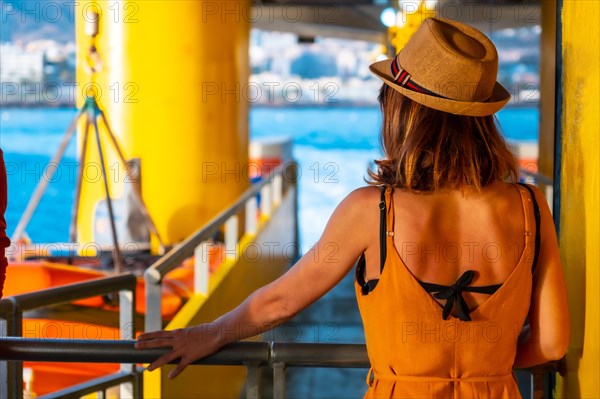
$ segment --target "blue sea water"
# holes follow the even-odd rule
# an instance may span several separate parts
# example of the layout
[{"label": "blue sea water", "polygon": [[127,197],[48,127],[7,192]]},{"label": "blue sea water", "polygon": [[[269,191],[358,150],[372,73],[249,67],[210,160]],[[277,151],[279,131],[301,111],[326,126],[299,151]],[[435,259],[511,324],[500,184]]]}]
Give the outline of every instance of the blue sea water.
[{"label": "blue sea water", "polygon": [[[330,214],[338,203],[352,190],[363,185],[368,165],[376,158],[381,156],[378,136],[381,122],[379,109],[374,107],[361,108],[349,107],[321,108],[277,108],[255,107],[250,110],[250,138],[261,138],[275,136],[292,137],[294,144],[294,156],[299,161],[301,177],[299,181],[299,211],[301,247],[304,251],[318,239]],[[10,237],[36,185],[45,173],[52,155],[56,152],[65,129],[75,114],[75,109],[43,109],[1,109],[0,114],[0,147],[3,151],[7,168],[9,191],[9,201],[6,216]],[[53,177],[43,198],[27,230],[28,234],[34,242],[67,241],[71,208],[75,186],[74,164],[76,156],[75,139],[68,148],[60,170],[62,175]],[[497,114],[505,137],[511,141],[536,141],[538,132],[538,110],[534,108],[507,108]]]}]

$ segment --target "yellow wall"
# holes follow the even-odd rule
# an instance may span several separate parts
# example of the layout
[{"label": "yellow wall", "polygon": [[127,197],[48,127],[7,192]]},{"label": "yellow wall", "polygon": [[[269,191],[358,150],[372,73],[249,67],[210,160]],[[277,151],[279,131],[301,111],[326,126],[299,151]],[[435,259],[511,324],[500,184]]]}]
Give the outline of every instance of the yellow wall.
[{"label": "yellow wall", "polygon": [[561,254],[568,282],[570,308],[572,320],[572,338],[567,357],[567,377],[559,381],[558,392],[565,398],[600,398],[600,324],[600,226],[600,184],[599,173],[600,123],[599,94],[600,90],[599,73],[600,45],[599,30],[600,2],[596,0],[564,0],[562,16],[562,52],[563,64],[562,87],[562,143],[560,231]]},{"label": "yellow wall", "polygon": [[[105,110],[127,158],[141,158],[142,195],[165,243],[172,244],[182,240],[235,199],[247,186],[248,180],[243,172],[247,164],[248,138],[248,103],[244,97],[249,74],[249,24],[246,0],[234,2],[170,1],[77,1],[78,82],[81,88],[89,79],[83,68],[83,61],[90,39],[83,33],[86,10],[100,10],[100,33],[97,40],[97,47],[105,65],[95,78],[101,90],[100,104]],[[92,215],[98,200],[104,198],[102,181],[92,182],[88,179],[83,186],[79,228],[79,242],[92,241]],[[110,187],[114,198],[120,197],[127,182],[124,167],[113,167],[118,160],[114,151],[107,151],[108,166],[112,167]],[[89,160],[97,162],[95,141],[92,143]],[[224,175],[224,169],[235,172]]]},{"label": "yellow wall", "polygon": [[[541,53],[540,66],[540,91],[541,99],[539,107],[540,111],[539,144],[538,171],[542,175],[552,178],[554,174],[554,162],[555,106],[555,96],[556,24],[556,0],[544,0],[541,5],[541,18],[542,32],[540,46]],[[539,187],[546,193],[546,186],[542,183],[538,183]],[[548,198],[551,204],[552,199]]]}]

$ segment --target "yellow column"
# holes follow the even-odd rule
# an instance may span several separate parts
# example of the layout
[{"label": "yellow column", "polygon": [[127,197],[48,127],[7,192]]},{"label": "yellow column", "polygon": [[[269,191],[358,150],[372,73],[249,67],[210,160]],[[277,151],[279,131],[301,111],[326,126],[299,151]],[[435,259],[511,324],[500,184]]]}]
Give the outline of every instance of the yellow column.
[{"label": "yellow column", "polygon": [[600,234],[600,188],[599,157],[600,137],[599,102],[600,82],[599,78],[600,34],[598,23],[600,15],[600,3],[596,0],[564,0],[562,12],[562,58],[563,62],[562,85],[562,142],[560,231],[560,249],[567,279],[572,323],[572,337],[567,356],[567,377],[559,380],[558,392],[561,396],[567,398],[600,398],[600,379],[598,374],[600,354]]},{"label": "yellow column", "polygon": [[[249,38],[249,1],[222,2],[174,1],[85,1],[76,3],[77,25],[79,104],[83,102],[83,87],[90,77],[84,70],[84,56],[90,42],[84,31],[85,17],[92,9],[101,14],[97,47],[104,67],[96,76],[100,107],[104,109],[127,158],[140,158],[142,196],[164,242],[171,245],[183,239],[233,201],[247,187],[248,106],[244,96],[249,74],[248,46]],[[83,182],[79,222],[79,242],[93,241],[93,214],[99,200],[104,198],[102,181],[95,178],[95,165],[85,168],[89,176]],[[129,184],[125,170],[105,138],[104,145],[109,170],[111,195],[115,199],[122,197],[124,185]],[[98,163],[95,141],[91,140],[87,161]]]},{"label": "yellow column", "polygon": [[[540,174],[551,178],[554,174],[554,162],[555,108],[555,98],[556,30],[556,0],[544,0],[541,4],[541,24],[542,30],[540,48],[541,46],[540,73],[540,92],[542,100],[540,106],[539,147],[538,169]],[[543,183],[538,183],[543,192],[547,192],[546,187]],[[552,198],[548,198],[550,204],[552,204]]]},{"label": "yellow column", "polygon": [[428,7],[426,2],[422,0],[416,2],[415,1],[403,3],[397,17],[397,24],[388,29],[388,35],[390,43],[394,48],[397,54],[406,44],[417,30],[424,20],[431,17],[436,17],[436,11],[435,7]]}]

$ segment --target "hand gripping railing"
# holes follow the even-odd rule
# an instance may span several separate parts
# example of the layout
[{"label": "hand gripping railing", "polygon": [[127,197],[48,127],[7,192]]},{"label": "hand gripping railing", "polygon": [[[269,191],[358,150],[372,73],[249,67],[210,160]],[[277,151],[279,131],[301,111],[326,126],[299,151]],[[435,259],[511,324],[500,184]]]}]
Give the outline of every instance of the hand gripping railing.
[{"label": "hand gripping railing", "polygon": [[[285,397],[285,371],[287,367],[325,367],[348,368],[368,368],[369,364],[365,344],[326,344],[304,343],[250,342],[237,342],[225,347],[211,356],[195,361],[193,365],[245,365],[248,369],[246,387],[246,399],[261,399],[260,375],[259,371],[261,367],[268,366],[273,369],[273,387],[272,398],[281,399]],[[133,345],[135,341],[99,341],[2,338],[0,342],[2,358],[13,360],[46,361],[116,363],[149,363],[168,352],[168,348],[141,350],[136,350]],[[533,375],[561,371],[561,362],[552,362],[530,369]],[[64,391],[59,395],[47,396],[52,398],[67,397],[73,391]],[[534,386],[533,392],[542,392],[539,388]],[[93,392],[91,387],[83,393]],[[177,359],[170,363],[178,363]],[[536,398],[541,396],[531,395]],[[81,390],[76,393],[81,394]]]},{"label": "hand gripping railing", "polygon": [[209,222],[186,239],[177,245],[144,272],[146,303],[145,331],[155,331],[163,328],[161,310],[161,282],[166,274],[177,267],[188,257],[195,255],[194,272],[194,292],[208,294],[208,280],[209,274],[208,263],[211,240],[221,227],[225,226],[225,253],[228,258],[235,257],[238,240],[238,214],[245,209],[245,234],[255,235],[257,231],[259,221],[257,197],[260,193],[260,217],[268,217],[282,201],[284,189],[284,182],[296,183],[296,164],[288,162],[280,165],[246,190],[233,204],[213,218]]},{"label": "hand gripping railing", "polygon": [[[22,337],[22,332],[23,312],[39,308],[67,303],[78,300],[119,291],[119,323],[120,335],[122,339],[135,337],[135,324],[134,320],[135,308],[136,277],[130,273],[103,278],[99,278],[73,284],[65,285],[34,292],[8,297],[0,300],[0,337]],[[0,350],[0,398],[18,399],[23,397],[23,373],[21,361],[7,362],[1,360],[14,359],[6,356],[4,345]],[[124,361],[121,366],[121,372],[114,375],[110,378],[105,378],[105,385],[114,386],[126,381],[133,383],[134,388],[142,385],[137,382],[139,378],[136,368]],[[29,339],[22,342],[44,342],[42,339]],[[138,398],[140,394],[134,389],[133,396]],[[87,361],[87,358],[83,357],[80,361]]]}]

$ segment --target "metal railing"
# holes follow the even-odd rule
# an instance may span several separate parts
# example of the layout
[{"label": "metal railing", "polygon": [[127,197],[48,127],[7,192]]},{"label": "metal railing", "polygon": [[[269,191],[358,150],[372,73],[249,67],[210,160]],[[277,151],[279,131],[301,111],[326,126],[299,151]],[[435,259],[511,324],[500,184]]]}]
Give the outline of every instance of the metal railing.
[{"label": "metal railing", "polygon": [[547,201],[550,211],[554,213],[553,207],[554,187],[554,183],[553,178],[541,173],[537,172],[533,172],[524,168],[519,168],[519,179],[521,182],[534,185],[539,188],[543,189],[544,195]]},{"label": "metal railing", "polygon": [[[192,365],[238,365],[247,367],[246,398],[251,399],[261,398],[260,367],[271,367],[273,374],[272,396],[276,399],[283,399],[285,395],[285,373],[287,367],[309,367],[370,368],[365,344],[326,344],[304,343],[252,342],[238,342],[227,346],[211,356],[195,361]],[[149,363],[168,352],[168,348],[160,349],[136,350],[133,345],[135,341],[99,341],[9,338],[0,338],[0,346],[3,358],[14,360],[78,362],[82,361],[104,363]],[[542,381],[533,377],[538,375],[562,370],[561,361],[556,361],[531,368],[533,392],[544,392],[539,385]],[[66,390],[59,395],[47,396],[52,398],[75,397]],[[171,363],[177,363],[177,359]]]},{"label": "metal railing", "polygon": [[[229,207],[147,269],[144,275],[146,286],[146,304],[145,331],[162,329],[161,300],[161,283],[164,276],[177,267],[188,257],[195,255],[194,292],[208,294],[208,253],[211,245],[210,241],[222,227],[225,231],[224,243],[226,258],[234,257],[239,240],[238,215],[245,210],[245,235],[256,235],[261,220],[269,216],[280,205],[289,185],[296,183],[296,163],[281,164],[249,188]],[[62,304],[119,291],[119,318],[121,339],[135,337],[135,298],[136,278],[132,273],[87,281],[5,298],[0,301],[0,337],[21,337],[23,333],[23,312],[45,307]],[[81,346],[78,361],[94,362],[90,352],[99,341],[51,340],[38,339],[18,341],[32,346],[27,358],[11,357],[6,353],[4,345],[9,342],[15,343],[14,338],[6,338],[3,343],[0,359],[0,398],[19,399],[23,397],[23,373],[22,360],[43,360],[45,340],[54,344],[66,343],[55,356],[44,361],[69,361],[69,349],[78,342]],[[130,364],[137,363],[113,356],[110,363],[121,363],[121,371],[45,396],[43,398],[76,397],[97,391],[104,397],[108,388],[120,385],[122,394],[128,388],[122,383],[132,383],[133,391],[128,394],[134,397],[141,397],[142,388],[141,370]]]},{"label": "metal railing", "polygon": [[165,275],[177,267],[188,257],[194,256],[194,293],[208,294],[209,267],[208,260],[213,237],[224,227],[224,242],[226,258],[235,258],[236,248],[240,238],[238,215],[245,210],[245,234],[255,235],[259,224],[258,207],[258,198],[260,194],[260,217],[268,217],[281,202],[285,191],[284,181],[295,183],[296,169],[296,163],[288,162],[280,165],[258,182],[253,184],[231,205],[186,239],[177,245],[144,272],[146,304],[145,331],[153,331],[162,329],[161,298],[162,289],[161,284]]},{"label": "metal railing", "polygon": [[526,182],[536,185],[543,184],[543,185],[552,186],[553,184],[553,179],[548,176],[538,172],[533,172],[529,170],[524,168],[519,169],[520,178]]},{"label": "metal railing", "polygon": [[[94,279],[74,284],[65,285],[34,292],[3,298],[0,302],[0,337],[21,337],[23,333],[23,313],[34,309],[67,303],[96,296],[119,292],[119,331],[122,339],[135,337],[135,298],[137,279],[133,274],[128,273],[105,278]],[[6,356],[4,346],[0,353],[0,398],[19,399],[23,397],[23,374],[22,359],[17,358],[13,361],[1,361],[12,359]],[[137,369],[126,362],[121,362],[121,372],[109,377],[105,377],[105,386],[116,386],[121,384],[125,379],[133,383],[132,397],[141,397],[141,391],[134,389],[142,384],[135,383],[140,376]],[[128,387],[121,385],[121,390],[126,391]],[[33,339],[32,341],[42,342],[45,340]],[[17,338],[4,338],[8,339],[19,339]],[[31,348],[37,348],[34,344]],[[106,390],[101,387],[100,391]]]},{"label": "metal railing", "polygon": [[[368,368],[369,364],[365,344],[327,344],[260,342],[237,342],[225,347],[211,356],[195,361],[192,365],[238,365],[247,367],[246,392],[246,399],[261,399],[260,368],[269,366],[273,371],[273,397],[277,399],[285,397],[285,372],[287,367],[325,367],[348,368]],[[11,338],[0,338],[3,359],[13,360],[110,363],[128,363],[137,364],[150,363],[169,351],[167,348],[162,349],[134,350],[134,341],[103,341]],[[73,392],[80,396],[93,391],[88,386],[86,391],[78,388],[62,391],[43,398],[74,398]],[[177,359],[171,363],[177,363]]]}]

